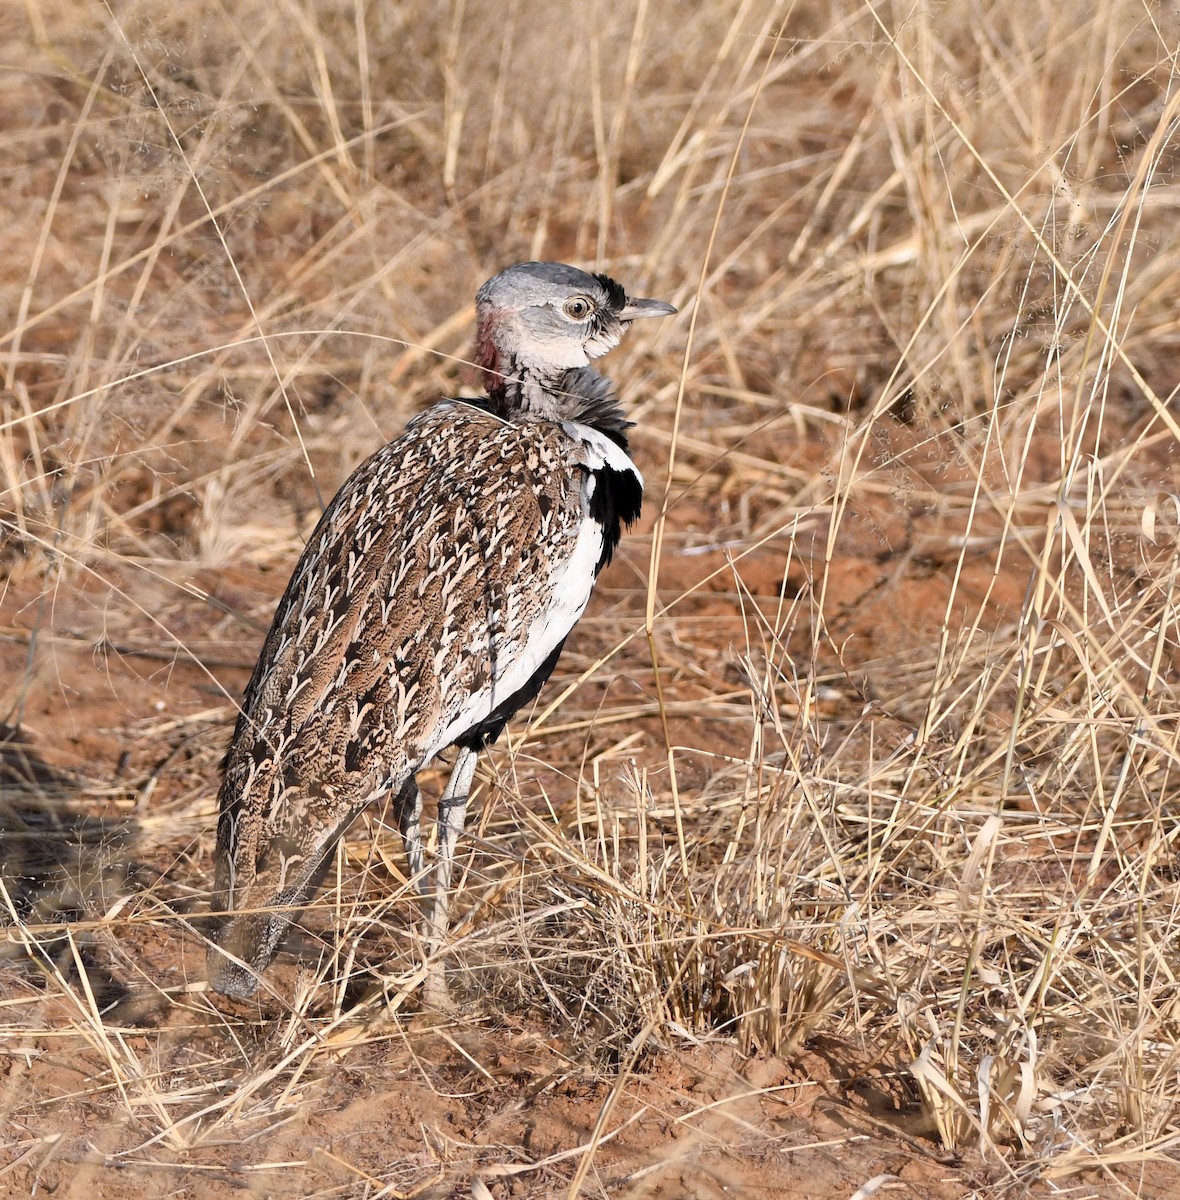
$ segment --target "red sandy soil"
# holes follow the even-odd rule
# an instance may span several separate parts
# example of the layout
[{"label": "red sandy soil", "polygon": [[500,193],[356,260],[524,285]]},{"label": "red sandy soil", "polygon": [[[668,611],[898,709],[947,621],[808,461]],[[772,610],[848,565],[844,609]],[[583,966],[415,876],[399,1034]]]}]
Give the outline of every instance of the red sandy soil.
[{"label": "red sandy soil", "polygon": [[[820,1038],[784,1058],[756,1052],[744,1057],[730,1039],[648,1045],[619,1085],[625,1063],[549,1026],[545,1012],[485,1014],[477,1000],[453,1021],[404,1012],[318,1058],[304,1077],[274,1084],[290,1088],[279,1120],[245,1111],[207,1144],[185,1152],[150,1138],[162,1122],[125,1104],[104,1053],[78,1033],[82,1022],[17,948],[10,945],[2,975],[11,1026],[0,1044],[5,1130],[0,1196],[67,1200],[333,1196],[481,1196],[477,1176],[494,1197],[564,1195],[611,1095],[617,1094],[585,1183],[585,1194],[649,1198],[852,1197],[876,1179],[873,1194],[921,1197],[1176,1195],[1180,1171],[1163,1164],[1047,1181],[1015,1158],[948,1157],[923,1121],[899,1051],[885,1046],[872,1062],[865,1049]],[[6,819],[35,830],[35,792],[81,786],[83,817],[114,822],[172,815],[202,832],[173,841],[158,828],[140,844],[108,847],[101,867],[72,881],[93,914],[167,874],[197,889],[207,886],[218,762],[233,715],[218,684],[239,695],[261,639],[260,632],[141,574],[108,580],[135,592],[134,606],[104,585],[73,578],[41,607],[42,578],[22,566],[3,597],[3,677],[26,681],[2,792]],[[97,1005],[114,1000],[105,1028],[156,1070],[176,1121],[214,1099],[216,1087],[185,1097],[183,1081],[232,1078],[234,1061],[261,1052],[258,1008],[216,1001],[229,1021],[215,1019],[203,994],[155,993],[200,979],[202,950],[195,933],[161,922],[127,926],[121,960],[94,950],[87,963]],[[943,612],[949,581],[946,519],[935,513],[907,513],[889,498],[850,514],[827,594],[829,626],[856,667],[833,702],[858,710],[891,655],[930,637]],[[676,677],[668,699],[692,701],[727,671],[742,631],[730,573],[677,609],[701,670]],[[706,541],[717,514],[685,501],[675,513],[680,540],[666,555],[660,590],[670,598],[727,560]],[[190,578],[233,611],[263,612],[282,587],[284,571],[227,568]],[[31,879],[29,920],[70,909],[69,897],[48,895],[54,868],[36,860],[36,840],[9,840],[7,874]],[[637,537],[605,581],[595,614],[637,611],[647,549]],[[784,584],[785,540],[743,559],[737,570],[748,591],[771,607]],[[677,741],[715,746],[732,735],[720,719],[685,718],[676,722]],[[991,594],[995,625],[1014,619],[1026,582],[1014,571]],[[571,645],[566,677],[609,636],[591,620]],[[970,601],[990,584],[991,561],[983,557],[966,565],[959,595]],[[162,619],[211,670],[172,654],[142,613]],[[646,648],[636,638],[616,670],[651,676]],[[298,982],[290,954],[273,972],[279,996]],[[645,720],[653,765],[661,761],[658,723]],[[786,572],[788,588],[805,582],[807,554]]]}]

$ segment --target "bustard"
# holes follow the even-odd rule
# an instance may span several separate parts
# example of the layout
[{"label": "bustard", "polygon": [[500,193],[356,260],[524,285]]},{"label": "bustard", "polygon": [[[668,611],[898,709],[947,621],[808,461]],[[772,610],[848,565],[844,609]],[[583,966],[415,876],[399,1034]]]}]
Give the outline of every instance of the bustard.
[{"label": "bustard", "polygon": [[[627,422],[609,382],[588,364],[615,346],[632,320],[676,312],[663,301],[630,298],[615,280],[558,263],[520,263],[491,278],[476,293],[476,357],[484,375],[485,397],[441,401],[412,420],[403,435],[376,452],[348,478],[319,521],[285,589],[243,701],[225,766],[217,838],[214,910],[222,916],[207,957],[211,987],[238,999],[252,995],[294,915],[316,889],[340,837],[365,806],[383,794],[392,794],[412,877],[426,891],[417,771],[448,746],[458,748],[450,780],[439,802],[434,898],[426,933],[433,952],[446,937],[453,853],[463,825],[477,754],[543,686],[621,534],[639,516],[643,481],[628,454]],[[436,952],[427,979],[427,1003],[446,1003],[446,984]]]}]

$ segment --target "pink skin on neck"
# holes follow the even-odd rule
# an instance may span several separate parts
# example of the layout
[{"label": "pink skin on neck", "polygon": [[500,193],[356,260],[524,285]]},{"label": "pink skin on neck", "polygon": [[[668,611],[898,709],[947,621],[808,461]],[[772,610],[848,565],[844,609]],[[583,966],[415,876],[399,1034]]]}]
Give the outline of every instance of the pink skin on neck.
[{"label": "pink skin on neck", "polygon": [[475,363],[483,371],[485,390],[490,394],[503,389],[504,378],[500,371],[500,354],[493,337],[493,332],[500,318],[500,310],[492,309],[484,313],[477,328],[475,347]]}]

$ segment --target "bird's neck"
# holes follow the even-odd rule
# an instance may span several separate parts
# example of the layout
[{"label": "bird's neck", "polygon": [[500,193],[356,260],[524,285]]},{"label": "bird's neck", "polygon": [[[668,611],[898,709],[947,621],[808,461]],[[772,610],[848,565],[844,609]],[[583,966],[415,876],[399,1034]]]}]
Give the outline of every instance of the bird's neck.
[{"label": "bird's neck", "polygon": [[626,447],[626,430],[631,426],[617,400],[610,380],[587,367],[547,371],[521,364],[513,364],[514,370],[504,364],[495,371],[486,371],[488,397],[495,409],[506,418],[522,414],[556,422],[577,421],[597,429]]}]

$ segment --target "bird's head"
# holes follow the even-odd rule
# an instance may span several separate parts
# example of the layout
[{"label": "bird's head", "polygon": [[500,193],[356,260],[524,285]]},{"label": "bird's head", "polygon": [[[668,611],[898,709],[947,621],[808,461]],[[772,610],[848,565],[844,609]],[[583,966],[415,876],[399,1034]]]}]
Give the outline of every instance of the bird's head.
[{"label": "bird's head", "polygon": [[476,352],[479,366],[486,372],[488,391],[496,391],[515,376],[554,378],[566,371],[583,367],[615,346],[632,320],[676,313],[674,306],[658,300],[630,298],[619,284],[604,274],[589,274],[569,265],[547,262],[529,262],[512,265],[486,282],[476,295],[477,325]]}]

